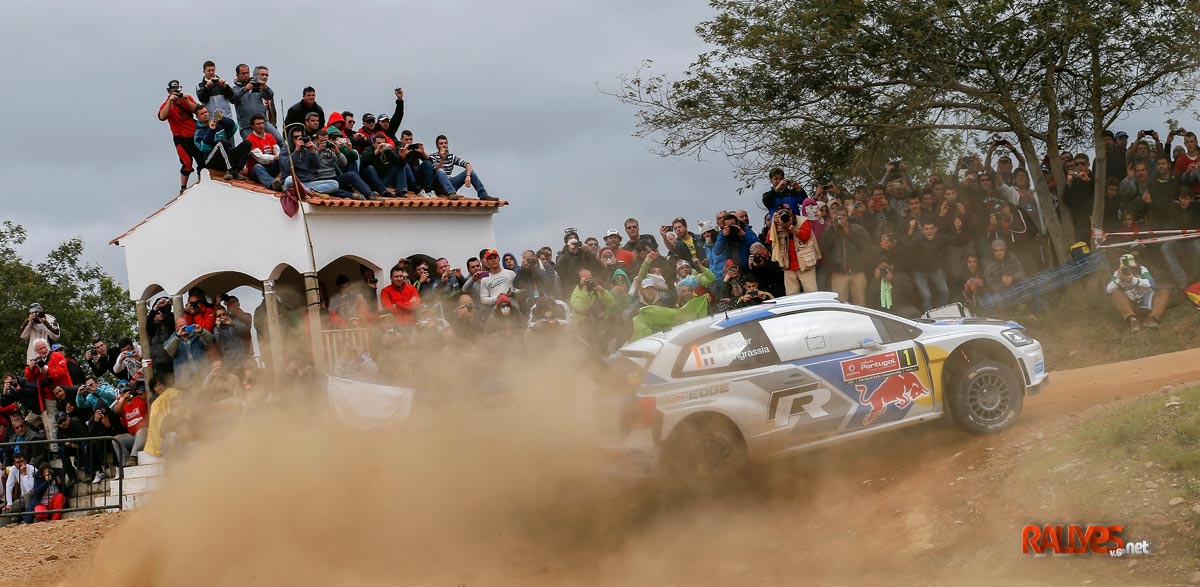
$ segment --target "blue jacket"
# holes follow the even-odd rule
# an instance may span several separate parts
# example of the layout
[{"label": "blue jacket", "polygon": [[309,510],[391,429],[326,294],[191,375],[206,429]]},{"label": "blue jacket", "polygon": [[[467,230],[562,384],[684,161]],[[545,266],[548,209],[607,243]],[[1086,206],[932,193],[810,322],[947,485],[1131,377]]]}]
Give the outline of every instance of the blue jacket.
[{"label": "blue jacket", "polygon": [[722,281],[726,261],[732,259],[741,267],[748,266],[750,246],[760,241],[757,236],[751,229],[746,228],[744,238],[738,239],[727,239],[722,231],[718,232],[714,245],[708,252],[709,268],[715,276],[717,282]]},{"label": "blue jacket", "polygon": [[194,143],[202,153],[209,153],[215,146],[217,142],[225,143],[225,149],[229,152],[232,148],[232,137],[236,134],[238,126],[231,118],[223,118],[217,123],[216,128],[211,128],[206,124],[197,122],[196,131],[194,137]]},{"label": "blue jacket", "polygon": [[110,406],[114,403],[118,396],[117,390],[107,383],[98,383],[94,391],[88,394],[77,393],[76,402],[76,406],[86,415],[92,412],[100,406]]}]

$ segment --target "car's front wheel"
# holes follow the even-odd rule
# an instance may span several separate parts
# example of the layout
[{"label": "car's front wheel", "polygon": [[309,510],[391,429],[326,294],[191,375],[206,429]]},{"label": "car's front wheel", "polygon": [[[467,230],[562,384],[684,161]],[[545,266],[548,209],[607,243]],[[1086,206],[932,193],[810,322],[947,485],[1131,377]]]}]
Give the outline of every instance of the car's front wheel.
[{"label": "car's front wheel", "polygon": [[1021,410],[1024,394],[1024,387],[1020,378],[1011,367],[997,361],[980,361],[971,363],[952,384],[948,397],[949,409],[957,424],[969,432],[975,434],[986,434],[998,432],[1008,428],[1015,422]]},{"label": "car's front wheel", "polygon": [[710,491],[725,487],[743,478],[749,467],[748,453],[741,435],[734,424],[726,418],[716,415],[708,416],[702,415],[687,419],[674,429],[668,439],[664,456],[664,468],[670,483],[693,490]]}]

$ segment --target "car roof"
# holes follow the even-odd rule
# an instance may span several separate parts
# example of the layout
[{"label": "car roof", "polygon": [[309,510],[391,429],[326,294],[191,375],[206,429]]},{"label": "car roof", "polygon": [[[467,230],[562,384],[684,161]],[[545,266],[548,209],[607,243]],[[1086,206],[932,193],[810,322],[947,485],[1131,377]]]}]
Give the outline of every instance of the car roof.
[{"label": "car roof", "polygon": [[839,301],[836,292],[814,292],[790,295],[765,301],[757,305],[721,312],[678,325],[666,331],[653,335],[660,340],[676,343],[688,341],[705,332],[729,327],[774,316],[782,315],[816,307],[827,307],[837,309],[859,308]]}]

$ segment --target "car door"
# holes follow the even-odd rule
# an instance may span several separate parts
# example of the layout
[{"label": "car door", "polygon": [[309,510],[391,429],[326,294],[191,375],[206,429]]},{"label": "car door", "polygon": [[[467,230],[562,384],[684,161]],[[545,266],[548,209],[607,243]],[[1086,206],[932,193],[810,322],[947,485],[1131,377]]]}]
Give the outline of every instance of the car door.
[{"label": "car door", "polygon": [[763,416],[770,428],[764,441],[769,447],[780,450],[875,426],[879,426],[928,413],[934,406],[926,358],[912,336],[872,314],[848,307],[814,309],[787,314],[762,321],[761,326],[779,357]]}]

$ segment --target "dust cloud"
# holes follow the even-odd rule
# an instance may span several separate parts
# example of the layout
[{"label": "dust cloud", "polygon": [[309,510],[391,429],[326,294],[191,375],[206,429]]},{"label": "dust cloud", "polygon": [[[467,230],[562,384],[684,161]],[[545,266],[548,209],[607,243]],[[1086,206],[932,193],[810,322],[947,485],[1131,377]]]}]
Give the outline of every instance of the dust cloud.
[{"label": "dust cloud", "polygon": [[[67,584],[140,586],[161,585],[450,585],[734,585],[758,583],[859,584],[919,584],[944,540],[933,519],[944,497],[931,487],[896,488],[904,500],[886,498],[862,480],[918,451],[945,444],[945,429],[908,436],[912,440],[857,443],[849,448],[810,454],[798,465],[770,467],[740,491],[700,500],[609,474],[607,457],[593,448],[599,434],[596,395],[575,358],[541,359],[485,369],[480,386],[504,380],[505,393],[439,392],[436,383],[424,386],[410,420],[383,431],[363,432],[337,423],[317,393],[239,417],[220,416],[206,428],[206,439],[172,462],[161,488],[103,543]],[[449,374],[451,364],[421,371]]]}]

